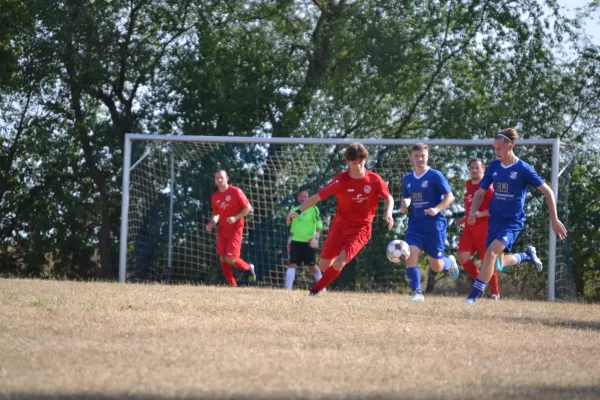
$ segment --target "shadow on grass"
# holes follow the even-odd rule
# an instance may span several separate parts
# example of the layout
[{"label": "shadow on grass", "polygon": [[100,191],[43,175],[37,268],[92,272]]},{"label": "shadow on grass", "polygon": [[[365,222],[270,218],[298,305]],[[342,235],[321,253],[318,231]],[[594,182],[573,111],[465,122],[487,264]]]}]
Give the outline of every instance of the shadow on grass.
[{"label": "shadow on grass", "polygon": [[567,328],[581,330],[589,330],[600,331],[600,321],[588,321],[574,320],[554,319],[526,316],[528,317],[506,317],[500,318],[506,322],[517,323],[531,325],[541,325],[558,328]]},{"label": "shadow on grass", "polygon": [[[437,397],[428,397],[405,393],[397,393],[373,395],[369,394],[341,394],[334,396],[320,396],[316,394],[301,396],[283,393],[277,394],[267,394],[255,396],[245,395],[215,395],[193,396],[168,396],[120,394],[113,395],[80,393],[66,394],[41,394],[17,392],[7,393],[0,392],[0,399],[65,400],[83,399],[88,400],[151,400],[174,399],[206,400],[211,399],[247,400],[262,399],[270,400],[283,399],[323,399],[327,400],[340,399],[359,400],[357,399],[400,400],[410,399],[421,400],[437,399]],[[541,387],[513,387],[504,392],[495,390],[493,396],[488,397],[479,395],[475,396],[470,394],[454,395],[450,394],[443,398],[451,400],[483,400],[487,398],[494,399],[521,399],[552,400],[557,399],[580,400],[600,399],[600,386],[588,386],[554,387],[543,386]]]}]

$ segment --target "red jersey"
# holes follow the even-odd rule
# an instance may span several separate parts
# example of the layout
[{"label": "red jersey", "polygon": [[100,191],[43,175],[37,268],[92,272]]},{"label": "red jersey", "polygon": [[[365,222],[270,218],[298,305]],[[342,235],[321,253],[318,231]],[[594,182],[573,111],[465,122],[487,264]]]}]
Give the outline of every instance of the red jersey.
[{"label": "red jersey", "polygon": [[388,187],[381,177],[377,174],[367,170],[365,177],[358,179],[350,178],[350,171],[348,170],[337,175],[324,187],[318,193],[322,200],[335,193],[338,202],[334,222],[339,221],[354,225],[362,225],[370,223],[373,221],[379,200],[379,195],[385,199],[389,196],[389,191]]},{"label": "red jersey", "polygon": [[228,189],[223,192],[219,191],[215,192],[212,196],[213,215],[219,215],[219,221],[218,225],[220,230],[235,230],[244,226],[244,218],[240,218],[239,220],[232,224],[227,223],[226,218],[237,215],[249,202],[247,198],[241,189],[233,185],[229,185]]},{"label": "red jersey", "polygon": [[[479,184],[473,184],[470,179],[466,181],[465,186],[466,191],[464,195],[465,213],[467,217],[470,215],[470,211],[473,200],[476,192],[480,189]],[[476,219],[475,225],[466,224],[465,227],[469,229],[484,230],[487,234],[488,223],[489,217],[482,217]],[[490,188],[486,192],[483,199],[478,211],[482,211],[489,210],[489,206],[494,192],[493,185],[490,185]]]}]

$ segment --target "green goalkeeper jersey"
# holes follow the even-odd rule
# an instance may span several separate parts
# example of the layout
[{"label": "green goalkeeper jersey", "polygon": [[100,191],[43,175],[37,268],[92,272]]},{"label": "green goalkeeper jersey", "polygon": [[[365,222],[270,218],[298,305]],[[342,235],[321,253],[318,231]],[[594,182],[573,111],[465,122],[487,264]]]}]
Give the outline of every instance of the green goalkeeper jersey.
[{"label": "green goalkeeper jersey", "polygon": [[[313,206],[304,211],[296,218],[292,220],[290,231],[293,241],[303,242],[307,242],[314,237],[317,229],[323,229],[323,224],[320,216],[320,212],[317,206]],[[298,212],[301,206],[296,206],[292,208],[291,212]]]}]

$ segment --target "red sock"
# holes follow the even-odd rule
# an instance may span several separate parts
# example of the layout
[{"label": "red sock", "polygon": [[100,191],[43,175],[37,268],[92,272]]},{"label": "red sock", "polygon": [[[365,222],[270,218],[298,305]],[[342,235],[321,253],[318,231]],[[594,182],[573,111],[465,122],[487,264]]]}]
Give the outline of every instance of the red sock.
[{"label": "red sock", "polygon": [[478,276],[480,271],[479,270],[475,264],[470,258],[463,266],[464,270],[475,280]]},{"label": "red sock", "polygon": [[249,264],[244,261],[243,259],[239,258],[235,260],[234,266],[235,266],[239,269],[243,270],[244,271],[248,271],[250,268]]},{"label": "red sock", "polygon": [[324,272],[322,277],[313,285],[311,290],[316,291],[321,291],[326,288],[329,284],[339,276],[342,270],[336,270],[331,266]]},{"label": "red sock", "polygon": [[497,272],[494,272],[489,282],[488,281],[488,286],[491,294],[495,295],[499,295],[498,276]]},{"label": "red sock", "polygon": [[236,287],[237,285],[233,272],[231,265],[224,261],[220,263],[224,276],[227,282],[232,286]]}]

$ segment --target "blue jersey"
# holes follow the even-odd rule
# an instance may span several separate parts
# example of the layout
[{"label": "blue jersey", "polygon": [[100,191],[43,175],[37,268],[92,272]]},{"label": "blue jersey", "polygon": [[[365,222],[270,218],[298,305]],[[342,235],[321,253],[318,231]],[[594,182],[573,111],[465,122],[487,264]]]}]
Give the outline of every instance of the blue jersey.
[{"label": "blue jersey", "polygon": [[486,170],[483,178],[480,183],[480,188],[486,191],[493,182],[495,191],[491,201],[489,210],[490,214],[489,224],[500,225],[512,229],[523,229],[525,218],[524,206],[528,184],[534,187],[540,187],[544,182],[533,168],[527,163],[519,159],[517,162],[508,166],[504,166],[498,159],[490,163]]},{"label": "blue jersey", "polygon": [[409,230],[414,229],[420,232],[431,232],[440,231],[446,229],[447,223],[446,218],[442,211],[435,216],[430,216],[423,212],[427,209],[435,207],[442,201],[444,195],[452,192],[445,177],[440,171],[431,168],[418,178],[414,172],[404,175],[402,198],[411,198],[412,211],[409,220]]}]

